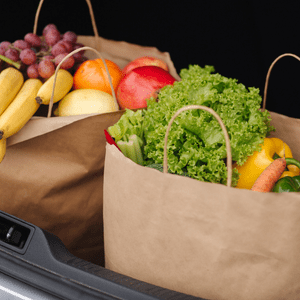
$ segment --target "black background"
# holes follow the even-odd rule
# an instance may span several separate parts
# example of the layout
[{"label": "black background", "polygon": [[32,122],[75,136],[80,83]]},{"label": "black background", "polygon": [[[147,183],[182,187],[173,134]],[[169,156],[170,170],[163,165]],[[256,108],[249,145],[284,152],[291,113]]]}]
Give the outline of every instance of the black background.
[{"label": "black background", "polygon": [[[156,46],[159,50],[169,52],[178,72],[183,68],[187,68],[190,64],[207,65],[213,65],[217,72],[225,76],[235,78],[246,86],[259,88],[262,96],[268,68],[276,57],[284,53],[292,53],[300,56],[300,21],[297,1],[286,2],[276,1],[192,1],[188,0],[180,1],[113,1],[91,0],[99,33],[104,38],[128,42],[148,46]],[[271,74],[268,91],[267,109],[293,117],[300,118],[299,100],[300,62],[291,57],[285,57],[276,63]],[[75,32],[79,35],[93,35],[88,7],[84,0],[45,0],[40,15],[37,34],[41,34],[43,27],[50,23],[56,24],[59,30],[63,32],[70,30]],[[23,38],[26,33],[33,31],[34,17],[40,0],[18,1],[7,1],[5,5],[0,7],[0,41],[7,40],[11,42]]]}]

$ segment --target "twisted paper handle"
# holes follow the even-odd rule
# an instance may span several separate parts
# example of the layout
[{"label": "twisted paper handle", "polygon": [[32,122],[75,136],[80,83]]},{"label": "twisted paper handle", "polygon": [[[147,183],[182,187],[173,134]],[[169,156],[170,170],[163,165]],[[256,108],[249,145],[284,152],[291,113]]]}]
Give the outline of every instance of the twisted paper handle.
[{"label": "twisted paper handle", "polygon": [[[86,0],[86,2],[88,6],[91,19],[93,29],[95,37],[98,42],[98,37],[99,37],[97,28],[94,15],[92,6],[90,0]],[[41,8],[44,1],[45,0],[40,0],[36,13],[35,18],[33,30],[33,33],[36,34],[37,30],[38,21]]]},{"label": "twisted paper handle", "polygon": [[227,186],[231,188],[232,174],[232,159],[230,143],[229,135],[223,122],[219,115],[212,109],[208,107],[199,105],[189,105],[179,109],[173,116],[169,122],[167,128],[165,138],[164,151],[163,172],[163,173],[167,173],[168,171],[167,154],[167,144],[169,132],[172,124],[175,119],[181,112],[189,110],[197,109],[201,109],[206,111],[210,113],[216,118],[220,125],[223,131],[225,139],[226,144],[227,158]]},{"label": "twisted paper handle", "polygon": [[266,107],[267,90],[268,86],[269,79],[271,71],[276,62],[283,57],[288,56],[294,57],[295,58],[300,61],[300,57],[297,56],[297,55],[290,53],[286,53],[279,56],[274,60],[270,66],[268,71],[267,74],[265,84],[264,90],[264,94],[262,110],[264,111]]}]

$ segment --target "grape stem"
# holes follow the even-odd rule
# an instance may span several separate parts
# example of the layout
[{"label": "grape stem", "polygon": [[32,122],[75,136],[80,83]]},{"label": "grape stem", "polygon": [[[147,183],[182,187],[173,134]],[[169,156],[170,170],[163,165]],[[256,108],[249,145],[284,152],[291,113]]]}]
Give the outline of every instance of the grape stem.
[{"label": "grape stem", "polygon": [[6,62],[7,62],[7,63],[12,65],[18,69],[20,69],[21,65],[21,64],[10,59],[0,54],[0,59]]},{"label": "grape stem", "polygon": [[51,53],[50,49],[49,51],[41,51],[36,53],[37,58],[38,57],[42,57],[48,55],[52,54]]}]

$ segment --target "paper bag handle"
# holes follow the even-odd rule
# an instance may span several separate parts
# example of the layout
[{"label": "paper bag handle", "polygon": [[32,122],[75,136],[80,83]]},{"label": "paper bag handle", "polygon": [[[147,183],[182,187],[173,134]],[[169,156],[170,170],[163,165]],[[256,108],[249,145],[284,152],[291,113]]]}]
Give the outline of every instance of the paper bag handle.
[{"label": "paper bag handle", "polygon": [[[86,0],[86,2],[88,6],[91,19],[93,29],[94,33],[95,36],[97,41],[100,39],[98,39],[99,35],[98,32],[94,15],[92,6],[90,0]],[[36,34],[37,32],[37,26],[40,12],[42,5],[44,1],[45,0],[40,0],[36,13],[35,18],[33,30],[33,33]]]},{"label": "paper bag handle", "polygon": [[274,60],[270,66],[266,76],[266,78],[264,90],[264,94],[262,110],[264,111],[266,107],[266,103],[267,91],[269,79],[271,71],[276,62],[283,57],[288,56],[294,57],[295,58],[300,61],[300,57],[297,56],[297,55],[290,53],[285,53],[279,56]]},{"label": "paper bag handle", "polygon": [[208,107],[200,105],[189,105],[179,109],[173,116],[169,122],[167,128],[165,136],[164,147],[163,173],[167,173],[168,171],[167,154],[167,144],[169,132],[172,124],[175,119],[181,112],[189,110],[197,109],[201,109],[206,111],[210,113],[216,118],[220,125],[223,131],[225,139],[226,144],[227,158],[227,186],[231,188],[232,174],[232,159],[230,141],[228,133],[224,124],[222,120],[218,114],[212,109]]},{"label": "paper bag handle", "polygon": [[100,52],[93,48],[86,46],[74,50],[64,57],[61,62],[57,65],[54,75],[54,80],[53,85],[52,92],[49,104],[48,113],[47,118],[51,117],[52,110],[53,106],[53,100],[55,88],[56,81],[58,70],[59,70],[62,63],[71,56],[76,53],[85,50],[90,50],[94,52],[100,57],[104,64],[106,71],[108,75],[108,78],[115,104],[116,108],[120,109],[119,108],[119,107],[116,97],[110,74],[106,63]]}]

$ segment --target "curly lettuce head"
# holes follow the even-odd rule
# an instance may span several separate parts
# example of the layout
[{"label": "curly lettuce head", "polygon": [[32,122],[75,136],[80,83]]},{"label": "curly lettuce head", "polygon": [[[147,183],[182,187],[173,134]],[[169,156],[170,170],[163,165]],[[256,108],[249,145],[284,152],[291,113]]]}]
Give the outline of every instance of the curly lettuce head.
[{"label": "curly lettuce head", "polygon": [[[260,108],[262,99],[257,88],[247,88],[236,80],[225,77],[217,73],[213,74],[214,68],[210,66],[202,67],[195,65],[180,71],[181,81],[161,89],[158,102],[149,102],[145,112],[143,124],[145,141],[144,154],[147,159],[148,163],[163,163],[163,155],[164,139],[168,123],[177,110],[186,105],[203,105],[211,108],[216,111],[226,126],[230,139],[233,161],[242,165],[253,152],[259,150],[263,140],[273,128],[270,125],[270,114],[266,111],[262,112]],[[180,114],[173,123],[168,140],[168,164],[171,172],[178,174],[186,173],[191,177],[198,180],[226,184],[227,172],[225,161],[227,155],[224,135],[218,122],[210,113],[203,110],[191,110]],[[233,171],[233,186],[238,181],[238,173]]]}]

